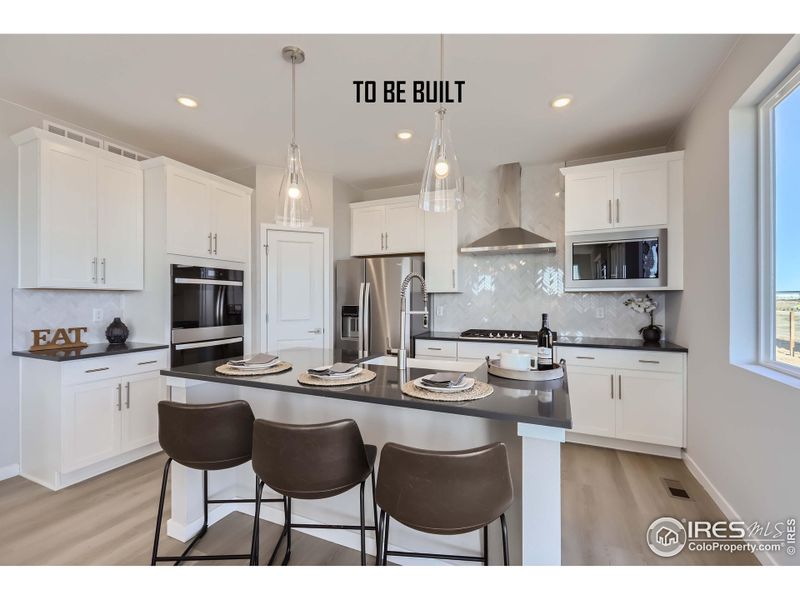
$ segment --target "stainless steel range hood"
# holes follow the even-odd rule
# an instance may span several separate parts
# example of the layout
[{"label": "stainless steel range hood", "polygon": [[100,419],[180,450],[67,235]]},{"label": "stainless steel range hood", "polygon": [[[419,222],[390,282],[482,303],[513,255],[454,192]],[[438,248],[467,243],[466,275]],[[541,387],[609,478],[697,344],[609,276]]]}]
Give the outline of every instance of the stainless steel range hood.
[{"label": "stainless steel range hood", "polygon": [[547,252],[556,252],[556,243],[521,227],[521,167],[519,163],[511,163],[499,166],[499,185],[498,206],[500,221],[500,228],[460,249],[462,253],[477,254],[497,254]]}]

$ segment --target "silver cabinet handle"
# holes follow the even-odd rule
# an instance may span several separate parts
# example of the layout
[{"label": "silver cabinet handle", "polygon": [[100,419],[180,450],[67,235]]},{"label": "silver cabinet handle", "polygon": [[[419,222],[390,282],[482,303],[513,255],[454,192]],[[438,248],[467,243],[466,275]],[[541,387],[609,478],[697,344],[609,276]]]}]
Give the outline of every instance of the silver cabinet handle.
[{"label": "silver cabinet handle", "polygon": [[427,350],[438,351],[442,351],[442,348],[440,347],[428,347]]},{"label": "silver cabinet handle", "polygon": [[618,377],[618,399],[622,400],[622,389],[621,378],[621,374],[619,374]]},{"label": "silver cabinet handle", "polygon": [[215,233],[213,237],[214,247],[213,251],[214,255],[217,255],[218,241],[218,235]]},{"label": "silver cabinet handle", "polygon": [[97,282],[97,259],[96,257],[92,259],[91,264],[92,273],[91,278],[92,282]]},{"label": "silver cabinet handle", "polygon": [[308,330],[308,333],[314,334],[318,334],[322,333],[322,329],[320,328],[316,328],[314,329]]},{"label": "silver cabinet handle", "polygon": [[102,283],[106,283],[106,258],[102,258],[101,260],[102,274],[101,279]]},{"label": "silver cabinet handle", "polygon": [[130,409],[130,382],[126,382],[126,409]]},{"label": "silver cabinet handle", "polygon": [[385,249],[388,250],[388,232],[386,232],[385,235]]},{"label": "silver cabinet handle", "polygon": [[616,222],[619,223],[620,221],[620,200],[618,197],[616,200]]},{"label": "silver cabinet handle", "polygon": [[381,233],[381,250],[384,250],[384,235],[385,234]]},{"label": "silver cabinet handle", "polygon": [[212,252],[212,234],[213,233],[209,232],[208,237],[208,253],[211,254]]},{"label": "silver cabinet handle", "polygon": [[148,361],[138,362],[137,364],[140,366],[151,364],[154,364],[158,362],[158,360],[152,360]]},{"label": "silver cabinet handle", "polygon": [[86,370],[85,373],[90,373],[99,372],[107,370],[109,370],[109,367],[100,367],[102,368],[97,368]]},{"label": "silver cabinet handle", "polygon": [[641,363],[652,364],[660,364],[660,361],[656,360],[649,360],[639,359],[638,363],[639,362]]},{"label": "silver cabinet handle", "polygon": [[612,201],[610,198],[608,201],[608,224],[612,223]]},{"label": "silver cabinet handle", "polygon": [[117,387],[118,400],[117,401],[117,409],[120,413],[121,412],[122,402],[122,384],[118,384]]},{"label": "silver cabinet handle", "polygon": [[576,359],[595,360],[595,357],[589,356],[576,356]]},{"label": "silver cabinet handle", "polygon": [[610,375],[611,383],[611,397],[613,400],[615,396],[614,387],[614,375],[612,374]]},{"label": "silver cabinet handle", "polygon": [[456,274],[455,269],[452,269],[452,288],[455,289],[456,287]]}]

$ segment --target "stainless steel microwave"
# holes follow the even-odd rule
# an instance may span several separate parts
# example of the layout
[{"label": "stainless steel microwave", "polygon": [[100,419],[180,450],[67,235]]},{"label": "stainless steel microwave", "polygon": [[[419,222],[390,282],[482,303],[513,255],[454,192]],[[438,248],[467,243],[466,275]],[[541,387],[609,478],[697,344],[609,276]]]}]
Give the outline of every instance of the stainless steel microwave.
[{"label": "stainless steel microwave", "polygon": [[646,288],[667,286],[667,229],[652,229],[624,232],[614,232],[566,236],[565,290],[577,290],[591,288]]}]

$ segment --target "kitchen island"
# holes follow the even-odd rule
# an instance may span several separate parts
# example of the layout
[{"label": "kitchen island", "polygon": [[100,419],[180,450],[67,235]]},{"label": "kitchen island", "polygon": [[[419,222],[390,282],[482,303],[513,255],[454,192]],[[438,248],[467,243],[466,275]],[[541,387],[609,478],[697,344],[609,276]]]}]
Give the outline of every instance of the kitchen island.
[{"label": "kitchen island", "polygon": [[[298,383],[297,376],[308,368],[336,362],[340,358],[334,350],[296,349],[281,351],[281,358],[293,364],[292,370],[280,374],[248,377],[228,376],[214,372],[219,360],[164,370],[172,401],[196,403],[243,399],[250,403],[257,418],[305,424],[352,417],[359,425],[365,442],[382,447],[387,441],[440,450],[464,449],[498,441],[507,443],[516,498],[508,515],[512,564],[561,564],[561,523],[560,446],[571,423],[567,378],[549,382],[520,382],[489,376],[484,362],[464,363],[463,369],[477,379],[492,384],[495,393],[485,398],[467,402],[439,402],[416,399],[402,394],[400,387],[406,381],[433,372],[412,361],[408,370],[402,373],[395,367],[365,362],[363,366],[377,373],[375,379],[366,384],[336,387],[312,387]],[[201,473],[174,465],[172,477],[172,517],[168,523],[168,534],[183,541],[190,539],[202,522]],[[402,550],[455,554],[480,553],[480,533],[455,536],[430,536],[398,525],[392,536],[392,546]],[[357,523],[358,508],[357,489],[324,501],[293,502],[293,516],[297,522]],[[249,464],[224,472],[209,473],[210,494],[252,497],[254,476]],[[307,530],[336,543],[359,548],[359,535],[351,531]],[[211,523],[236,510],[252,513],[252,507],[245,504],[221,505],[208,516]],[[500,558],[499,526],[492,526],[490,540],[492,563]],[[261,513],[264,519],[282,524],[283,512],[265,505]],[[369,540],[368,551],[374,553],[374,539]]]}]

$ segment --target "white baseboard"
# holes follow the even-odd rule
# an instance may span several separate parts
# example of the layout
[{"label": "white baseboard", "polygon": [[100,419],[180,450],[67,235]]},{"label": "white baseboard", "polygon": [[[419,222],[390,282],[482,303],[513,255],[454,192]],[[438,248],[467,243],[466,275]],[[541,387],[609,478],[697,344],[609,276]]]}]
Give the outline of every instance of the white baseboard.
[{"label": "white baseboard", "polygon": [[672,458],[681,458],[681,448],[669,446],[611,438],[568,431],[566,433],[566,441],[574,443],[603,447],[618,450],[650,454]]},{"label": "white baseboard", "polygon": [[[689,471],[701,485],[720,509],[728,520],[733,521],[743,521],[740,515],[721,493],[706,475],[695,461],[684,451],[682,457]],[[771,553],[760,551],[753,554],[762,565],[779,565]]]},{"label": "white baseboard", "polygon": [[16,476],[20,474],[20,468],[19,464],[9,464],[0,468],[0,481]]}]

